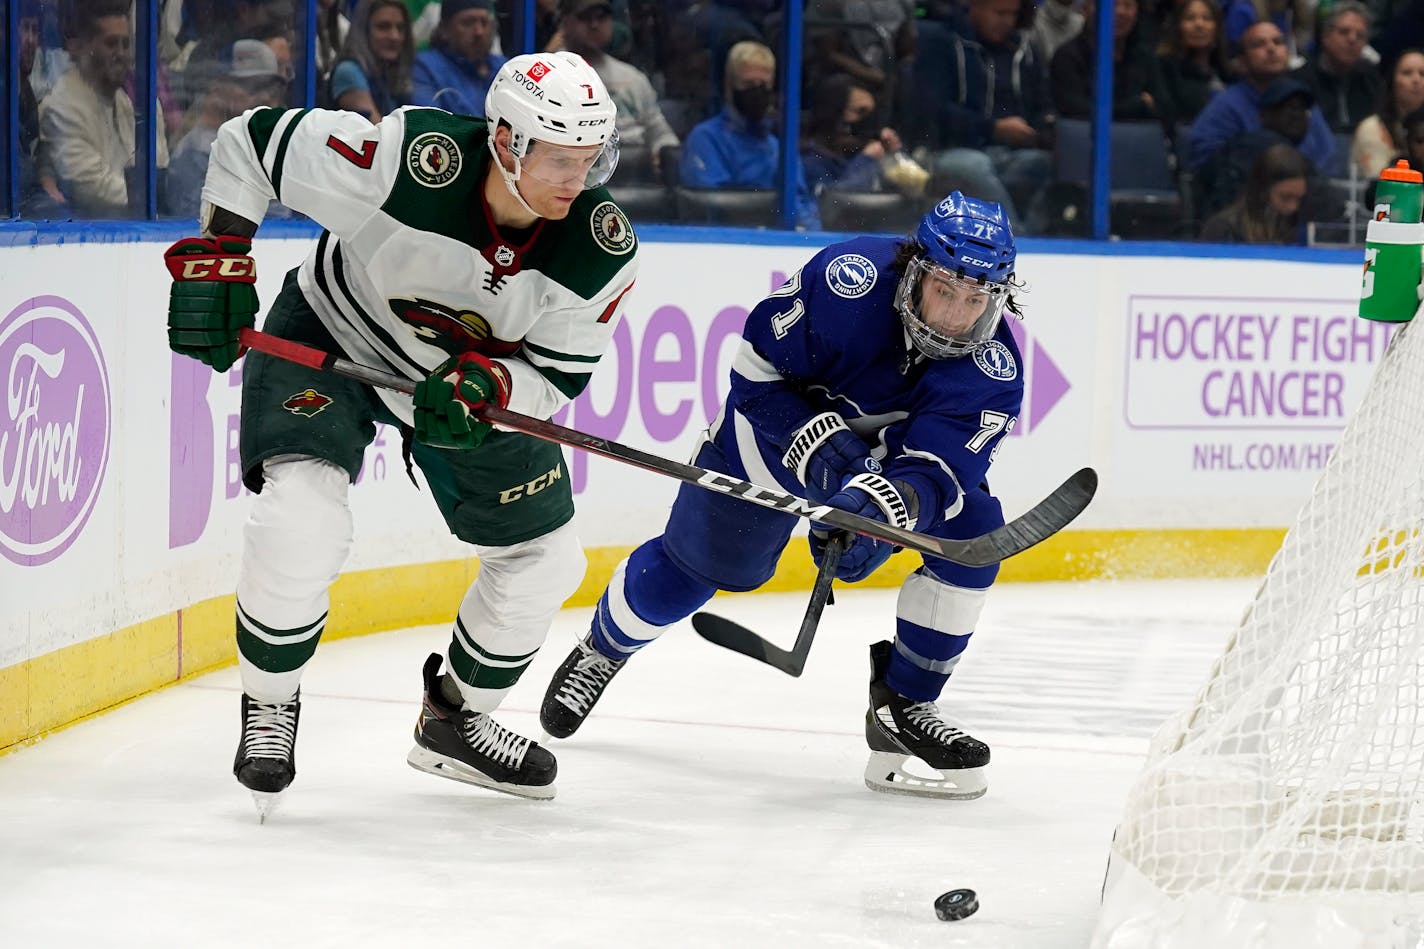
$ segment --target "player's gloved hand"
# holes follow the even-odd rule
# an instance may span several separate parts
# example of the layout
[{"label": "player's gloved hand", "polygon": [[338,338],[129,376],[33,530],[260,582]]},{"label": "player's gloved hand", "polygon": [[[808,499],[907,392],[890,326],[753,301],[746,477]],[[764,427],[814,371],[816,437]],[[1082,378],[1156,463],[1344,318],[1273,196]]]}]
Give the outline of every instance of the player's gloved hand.
[{"label": "player's gloved hand", "polygon": [[195,358],[221,372],[231,367],[240,354],[238,335],[241,328],[254,326],[258,303],[255,287],[255,263],[250,255],[251,240],[239,237],[219,236],[212,238],[186,238],[175,243],[164,252],[165,263],[174,281],[171,287],[168,315],[169,346],[174,352]]},{"label": "player's gloved hand", "polygon": [[[842,490],[828,499],[826,504],[848,512],[908,529],[913,526],[917,500],[912,489],[902,482],[892,482],[880,475],[867,473],[854,476]],[[837,578],[846,582],[857,582],[868,577],[886,561],[896,548],[891,544],[857,534],[841,556],[836,573]],[[835,529],[823,523],[813,522],[809,538],[812,557],[819,567]]]},{"label": "player's gloved hand", "polygon": [[425,444],[443,448],[474,448],[481,444],[493,425],[478,418],[480,410],[489,404],[504,408],[509,399],[509,380],[505,369],[478,352],[468,352],[450,358],[434,370],[428,378],[417,384],[413,395],[415,437]]},{"label": "player's gloved hand", "polygon": [[796,432],[782,461],[806,487],[807,496],[813,503],[821,504],[837,493],[848,478],[861,473],[880,473],[880,464],[872,458],[866,444],[847,428],[842,417],[836,413],[826,412],[811,419]]}]

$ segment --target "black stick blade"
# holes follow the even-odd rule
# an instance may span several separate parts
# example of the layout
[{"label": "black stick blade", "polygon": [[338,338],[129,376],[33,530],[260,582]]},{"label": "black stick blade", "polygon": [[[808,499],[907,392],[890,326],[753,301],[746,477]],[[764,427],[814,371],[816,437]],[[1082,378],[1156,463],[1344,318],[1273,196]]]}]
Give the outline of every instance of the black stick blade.
[{"label": "black stick blade", "polygon": [[726,618],[707,612],[696,612],[691,619],[694,630],[706,640],[714,644],[757,660],[792,676],[800,676],[804,663],[804,658],[798,663],[791,652],[777,647],[745,627]]},{"label": "black stick blade", "polygon": [[1021,516],[986,534],[964,540],[941,540],[945,559],[968,566],[987,566],[1017,555],[1049,538],[1069,524],[1085,510],[1095,495],[1098,485],[1098,475],[1092,467],[1085,467],[1074,473],[1049,495]]}]

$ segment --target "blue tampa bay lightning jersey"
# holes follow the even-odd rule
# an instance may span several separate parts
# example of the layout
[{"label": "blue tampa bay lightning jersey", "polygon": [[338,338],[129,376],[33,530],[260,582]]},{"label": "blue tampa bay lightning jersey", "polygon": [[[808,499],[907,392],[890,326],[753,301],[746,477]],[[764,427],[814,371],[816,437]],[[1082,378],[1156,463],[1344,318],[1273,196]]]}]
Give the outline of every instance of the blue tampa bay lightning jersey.
[{"label": "blue tampa bay lightning jersey", "polygon": [[805,489],[781,460],[798,429],[817,414],[834,411],[866,442],[890,479],[908,482],[920,499],[916,530],[929,532],[951,520],[963,506],[963,485],[972,490],[985,484],[987,470],[1003,437],[1014,426],[1022,405],[1024,386],[1020,351],[1006,323],[1000,324],[994,337],[964,357],[936,360],[921,358],[909,340],[893,303],[899,275],[890,269],[902,238],[862,237],[829,246],[814,256],[781,288],[758,304],[749,315],[732,369],[729,399],[708,434],[729,458],[737,458],[750,481],[776,484],[798,494]]}]

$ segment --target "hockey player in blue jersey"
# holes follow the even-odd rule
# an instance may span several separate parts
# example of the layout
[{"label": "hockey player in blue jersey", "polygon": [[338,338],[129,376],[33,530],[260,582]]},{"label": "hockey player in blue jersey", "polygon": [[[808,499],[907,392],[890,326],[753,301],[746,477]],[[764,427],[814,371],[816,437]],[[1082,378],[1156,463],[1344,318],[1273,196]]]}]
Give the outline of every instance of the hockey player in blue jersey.
[{"label": "hockey player in blue jersey", "polygon": [[[1006,309],[1015,313],[1015,242],[1002,207],[953,192],[926,215],[910,238],[862,237],[826,247],[749,314],[732,368],[729,398],[695,454],[695,464],[938,537],[961,539],[985,533],[1004,524],[1000,503],[990,492],[985,475],[1000,442],[1016,421],[1024,395],[1020,353],[1002,317]],[[618,566],[598,605],[590,631],[555,673],[541,707],[541,722],[547,734],[561,739],[576,732],[612,678],[633,654],[703,605],[717,590],[750,591],[768,581],[798,519],[691,486],[681,487],[663,534],[643,544]],[[871,750],[865,781],[874,790],[967,799],[985,794],[989,747],[943,719],[935,704],[974,630],[997,566],[972,568],[928,556],[900,588],[893,641],[871,645],[872,678],[865,734]],[[891,545],[856,535],[838,563],[837,578],[850,582],[865,579],[891,555]],[[935,770],[939,778],[918,777],[904,766],[913,756]],[[813,529],[809,544],[819,564],[829,535]]]}]

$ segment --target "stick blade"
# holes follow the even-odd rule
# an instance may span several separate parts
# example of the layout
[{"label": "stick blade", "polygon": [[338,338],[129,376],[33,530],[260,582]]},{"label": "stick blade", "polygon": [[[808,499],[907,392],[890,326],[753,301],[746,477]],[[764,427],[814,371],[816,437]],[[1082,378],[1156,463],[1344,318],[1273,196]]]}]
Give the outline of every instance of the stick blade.
[{"label": "stick blade", "polygon": [[1098,485],[1098,475],[1092,467],[1085,467],[1074,473],[1047,497],[1018,518],[987,534],[964,541],[948,540],[942,542],[947,559],[969,566],[987,566],[1012,557],[1046,540],[1068,525],[1085,510],[1095,495]]},{"label": "stick blade", "polygon": [[706,612],[696,612],[691,619],[694,630],[707,641],[716,645],[760,661],[794,677],[800,676],[805,662],[797,662],[792,654],[775,646],[745,627],[718,615]]}]

